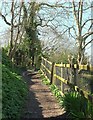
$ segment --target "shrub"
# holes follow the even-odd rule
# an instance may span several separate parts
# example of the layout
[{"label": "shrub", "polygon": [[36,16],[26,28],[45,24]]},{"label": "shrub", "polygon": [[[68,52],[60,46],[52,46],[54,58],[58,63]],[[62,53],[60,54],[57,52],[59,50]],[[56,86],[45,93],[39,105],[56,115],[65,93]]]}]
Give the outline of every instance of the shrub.
[{"label": "shrub", "polygon": [[90,100],[88,100],[79,93],[74,91],[72,92],[70,92],[66,93],[62,99],[61,105],[62,105],[69,114],[69,117],[74,118],[80,119],[81,118],[86,118],[84,119],[92,118],[93,116],[93,105],[88,101]]}]

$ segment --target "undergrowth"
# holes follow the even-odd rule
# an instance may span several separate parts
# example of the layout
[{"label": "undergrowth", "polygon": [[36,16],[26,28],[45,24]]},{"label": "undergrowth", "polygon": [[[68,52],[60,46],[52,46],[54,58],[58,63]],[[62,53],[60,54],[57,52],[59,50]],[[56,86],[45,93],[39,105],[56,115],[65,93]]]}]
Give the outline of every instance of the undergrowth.
[{"label": "undergrowth", "polygon": [[42,82],[43,83],[46,85],[50,85],[50,81],[46,78],[45,77],[40,70],[39,72],[41,76]]},{"label": "undergrowth", "polygon": [[[71,119],[78,120],[83,119],[87,120],[88,119],[92,120],[93,118],[93,104],[87,99],[78,92],[74,91],[68,92],[63,95],[65,96],[62,96],[60,91],[59,90],[56,85],[52,84],[50,85],[48,84],[51,91],[54,95],[54,97],[55,95],[57,99],[59,103],[59,104],[62,108],[64,107],[66,112],[68,113],[67,117]],[[47,85],[48,80],[43,76],[45,75],[41,75],[41,76],[43,83]]]},{"label": "undergrowth", "polygon": [[92,103],[78,92],[74,91],[66,93],[62,99],[61,99],[60,103],[65,109],[69,114],[69,118],[70,117],[77,120],[82,119],[80,118],[87,120],[88,119],[92,120],[93,118],[93,107]]},{"label": "undergrowth", "polygon": [[19,71],[20,70],[14,67],[12,62],[9,59],[4,50],[2,52],[2,118],[6,118],[9,119],[7,118],[14,119],[12,118],[19,119],[20,117],[21,111],[23,104],[24,103],[27,92],[28,91],[27,86],[23,79],[21,77]]}]

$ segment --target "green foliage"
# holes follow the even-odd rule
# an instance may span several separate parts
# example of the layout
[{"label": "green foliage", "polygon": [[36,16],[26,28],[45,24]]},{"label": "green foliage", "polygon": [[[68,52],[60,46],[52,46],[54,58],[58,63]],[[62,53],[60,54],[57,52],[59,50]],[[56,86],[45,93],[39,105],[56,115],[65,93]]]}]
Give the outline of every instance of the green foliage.
[{"label": "green foliage", "polygon": [[38,70],[38,72],[41,76],[42,78],[44,76],[41,71],[42,70]]},{"label": "green foliage", "polygon": [[[41,59],[41,51],[42,51],[40,39],[39,41],[38,36],[38,28],[37,30],[38,24],[37,26],[38,21],[36,17],[36,13],[38,12],[40,7],[39,8],[38,4],[35,3],[37,2],[33,2],[30,4],[30,8],[28,12],[27,9],[25,5],[23,6],[24,20],[25,18],[24,25],[24,26],[26,33],[24,37],[24,39],[23,43],[24,42],[24,47],[25,45],[25,43],[27,44],[26,46],[27,48],[29,58],[32,59],[32,66],[36,65],[35,66],[36,69],[40,69]],[[24,41],[25,41],[27,42],[25,42]]]},{"label": "green foliage", "polygon": [[50,81],[46,78],[45,77],[40,70],[39,72],[41,75],[42,82],[46,85],[49,85],[49,87],[52,92],[56,97],[58,100],[59,102],[60,100],[62,97],[62,96],[59,90],[56,85],[52,84],[50,86]]},{"label": "green foliage", "polygon": [[77,63],[77,53],[71,53],[71,51],[70,50],[66,51],[65,50],[58,52],[54,51],[56,52],[52,51],[49,53],[49,51],[44,53],[44,57],[48,59],[49,61],[57,63],[61,63],[61,62],[65,64],[68,64],[69,63],[68,58],[69,54],[70,56],[74,56],[74,58],[73,63]]},{"label": "green foliage", "polygon": [[45,78],[41,81],[46,85],[49,85],[50,83],[50,81]]},{"label": "green foliage", "polygon": [[6,54],[6,50],[4,49],[2,49],[2,64],[3,64],[9,68],[12,69],[12,65],[13,65],[11,61],[7,55]]},{"label": "green foliage", "polygon": [[84,119],[92,118],[93,116],[93,105],[85,98],[79,93],[74,91],[75,92],[70,92],[65,94],[60,103],[65,109],[69,114],[69,117],[79,120],[81,118],[86,118]]},{"label": "green foliage", "polygon": [[41,73],[41,77],[42,81],[45,85],[50,85],[50,81],[47,79],[45,77],[41,72],[38,73]]},{"label": "green foliage", "polygon": [[56,85],[52,84],[50,85],[50,89],[52,92],[56,97],[58,101],[60,101],[62,97],[62,96],[59,90]]},{"label": "green foliage", "polygon": [[12,68],[13,65],[11,61],[10,61],[6,55],[4,50],[3,49],[2,64],[2,99],[3,97],[2,102],[2,114],[3,116],[1,117],[6,118],[12,118],[10,119],[14,118],[18,119],[20,116],[21,111],[22,107],[23,104],[28,90],[27,91],[27,86],[25,82],[23,81],[21,77],[18,73],[19,70],[16,67],[16,70],[13,66]]},{"label": "green foliage", "polygon": [[[51,84],[51,85],[48,84],[50,89],[59,102],[61,108],[62,107],[63,109],[63,106],[68,114],[68,117],[76,120],[81,120],[79,119],[83,118],[87,120],[88,118],[92,119],[93,117],[93,107],[92,103],[78,92],[75,91],[69,92],[63,95],[65,96],[62,96],[61,93],[55,84]],[[39,72],[41,75],[41,78],[43,82],[47,85],[47,81],[49,81],[45,78],[46,77],[40,73],[42,73],[40,70]]]},{"label": "green foliage", "polygon": [[62,96],[59,90],[56,85],[52,84],[51,86],[50,84],[50,89],[52,92],[56,97],[59,102],[60,106],[65,108],[66,112],[68,113],[68,117],[71,118],[75,119],[76,120],[80,120],[78,119],[83,118],[87,120],[88,118],[92,119],[93,117],[93,106],[90,102],[89,100],[88,100],[79,93],[74,91],[75,92],[70,92],[65,94],[62,98]]},{"label": "green foliage", "polygon": [[2,64],[6,66],[9,70],[14,72],[20,75],[20,71],[21,69],[14,65],[7,55],[6,56],[7,50],[6,49],[2,49]]}]

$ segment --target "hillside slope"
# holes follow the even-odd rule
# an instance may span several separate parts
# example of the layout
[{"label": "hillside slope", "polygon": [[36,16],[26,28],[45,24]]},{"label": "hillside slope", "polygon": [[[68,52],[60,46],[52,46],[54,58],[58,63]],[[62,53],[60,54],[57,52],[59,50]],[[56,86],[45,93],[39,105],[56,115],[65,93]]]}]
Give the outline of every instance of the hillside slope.
[{"label": "hillside slope", "polygon": [[2,52],[2,117],[5,118],[19,118],[20,116],[21,109],[23,104],[28,90],[27,91],[27,86],[23,79],[21,77],[18,69],[13,67],[13,64],[9,59],[6,54],[4,50]]}]

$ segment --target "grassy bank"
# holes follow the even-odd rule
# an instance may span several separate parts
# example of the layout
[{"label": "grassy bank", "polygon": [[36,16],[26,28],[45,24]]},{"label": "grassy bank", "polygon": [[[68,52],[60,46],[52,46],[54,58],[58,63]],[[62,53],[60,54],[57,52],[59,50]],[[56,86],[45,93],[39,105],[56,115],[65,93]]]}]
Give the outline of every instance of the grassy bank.
[{"label": "grassy bank", "polygon": [[16,118],[16,119],[20,118],[21,109],[23,105],[26,95],[28,90],[27,91],[27,86],[26,84],[20,75],[20,69],[14,67],[13,63],[10,61],[6,54],[4,50],[2,52],[2,117],[5,118]]}]

